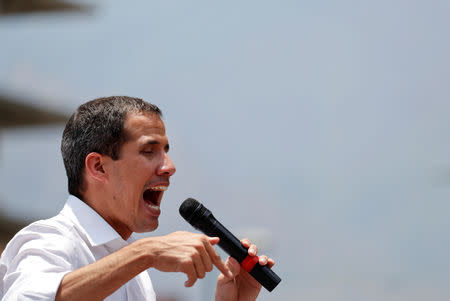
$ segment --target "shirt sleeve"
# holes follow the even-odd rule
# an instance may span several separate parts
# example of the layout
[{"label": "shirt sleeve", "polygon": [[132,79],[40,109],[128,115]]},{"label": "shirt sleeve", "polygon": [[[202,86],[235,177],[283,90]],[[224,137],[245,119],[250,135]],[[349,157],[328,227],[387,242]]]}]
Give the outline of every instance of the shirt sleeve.
[{"label": "shirt sleeve", "polygon": [[72,242],[59,230],[55,228],[47,226],[35,226],[30,228],[26,228],[18,233],[10,242],[2,255],[0,263],[1,288],[3,296],[3,301],[27,301],[54,300],[57,291],[64,275],[73,270],[72,261],[74,246]]}]

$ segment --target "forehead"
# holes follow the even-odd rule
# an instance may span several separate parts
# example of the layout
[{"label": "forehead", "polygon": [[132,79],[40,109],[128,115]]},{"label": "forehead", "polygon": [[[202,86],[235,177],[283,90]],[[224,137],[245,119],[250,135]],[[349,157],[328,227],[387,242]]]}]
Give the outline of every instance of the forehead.
[{"label": "forehead", "polygon": [[125,132],[128,137],[127,141],[128,140],[134,140],[139,139],[143,137],[150,136],[157,138],[156,136],[161,136],[161,138],[165,137],[165,127],[163,122],[160,117],[156,114],[150,113],[128,113],[125,118],[124,127]]}]

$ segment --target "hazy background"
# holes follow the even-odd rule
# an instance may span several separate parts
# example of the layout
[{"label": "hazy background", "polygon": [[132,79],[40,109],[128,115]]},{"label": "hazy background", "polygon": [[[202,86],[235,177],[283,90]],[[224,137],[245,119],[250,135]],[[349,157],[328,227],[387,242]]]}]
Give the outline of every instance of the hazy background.
[{"label": "hazy background", "polygon": [[[95,8],[88,14],[41,14],[24,17],[0,18],[0,89],[30,99],[30,103],[69,114],[81,103],[100,96],[123,95],[141,97],[158,105],[163,111],[177,172],[163,201],[158,235],[191,228],[178,216],[178,207],[185,198],[193,197],[204,203],[231,230],[259,242],[262,252],[273,256],[277,263],[274,269],[283,280],[272,293],[263,292],[259,300],[450,300],[450,294],[450,100],[450,1],[345,1],[104,1],[91,1]],[[52,216],[61,209],[67,196],[65,174],[59,150],[63,125],[6,130],[0,134],[0,208],[10,215],[31,221]],[[189,289],[182,288],[186,276],[150,271],[157,295],[178,296],[179,300],[212,300],[216,273],[212,274]]]}]

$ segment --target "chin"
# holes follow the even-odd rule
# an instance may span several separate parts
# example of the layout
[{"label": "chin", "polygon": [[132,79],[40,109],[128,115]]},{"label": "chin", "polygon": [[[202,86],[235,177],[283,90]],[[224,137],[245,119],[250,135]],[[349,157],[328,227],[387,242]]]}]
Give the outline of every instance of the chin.
[{"label": "chin", "polygon": [[144,225],[146,226],[138,227],[136,231],[133,231],[137,233],[141,233],[150,232],[156,230],[158,228],[159,224],[158,219],[150,224]]}]

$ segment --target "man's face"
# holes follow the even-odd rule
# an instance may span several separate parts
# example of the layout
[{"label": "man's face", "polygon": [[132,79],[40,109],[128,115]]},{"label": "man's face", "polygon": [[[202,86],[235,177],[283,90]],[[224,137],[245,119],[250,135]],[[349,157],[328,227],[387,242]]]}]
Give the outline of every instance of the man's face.
[{"label": "man's face", "polygon": [[105,166],[108,176],[108,186],[111,196],[108,206],[108,215],[106,219],[122,237],[127,237],[133,232],[146,232],[154,230],[158,227],[158,218],[160,214],[160,205],[163,194],[169,185],[169,179],[175,172],[175,167],[168,155],[169,146],[163,121],[155,114],[141,113],[143,114],[128,114],[125,120],[124,127],[125,132],[128,136],[128,141],[121,146],[119,160],[107,160]]}]

